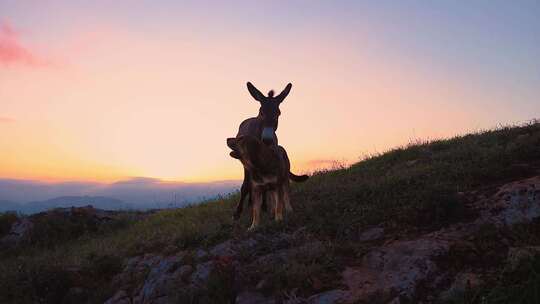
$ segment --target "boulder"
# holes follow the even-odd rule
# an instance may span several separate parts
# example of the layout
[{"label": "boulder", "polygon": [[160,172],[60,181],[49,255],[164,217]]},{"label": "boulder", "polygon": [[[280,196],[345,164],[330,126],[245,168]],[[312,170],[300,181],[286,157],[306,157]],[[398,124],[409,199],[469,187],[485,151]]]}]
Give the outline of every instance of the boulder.
[{"label": "boulder", "polygon": [[365,230],[361,233],[360,234],[358,240],[362,242],[367,242],[382,239],[384,236],[384,228],[380,227],[376,227]]},{"label": "boulder", "polygon": [[492,207],[488,211],[497,215],[492,218],[494,222],[499,225],[505,225],[510,226],[515,224],[531,222],[534,219],[540,217],[540,176],[510,183],[502,186],[496,194],[490,198]]},{"label": "boulder", "polygon": [[228,240],[215,246],[209,250],[210,255],[214,256],[215,257],[231,257],[236,255],[236,251],[234,247],[233,240]]},{"label": "boulder", "polygon": [[214,261],[207,261],[209,262],[202,263],[197,265],[194,272],[191,275],[191,281],[194,285],[199,286],[203,286],[208,280],[212,271],[215,267],[216,266]]},{"label": "boulder", "polygon": [[131,300],[128,295],[124,290],[120,290],[116,292],[115,295],[103,303],[106,304],[131,304]]},{"label": "boulder", "polygon": [[336,304],[347,303],[349,302],[350,292],[342,290],[331,290],[318,294],[314,295],[308,298],[306,302],[309,304]]},{"label": "boulder", "polygon": [[454,298],[459,297],[464,297],[467,292],[481,285],[483,282],[479,275],[469,272],[461,272],[456,275],[453,282],[450,287],[445,291],[441,293],[439,297],[440,301],[445,302],[449,301]]},{"label": "boulder", "polygon": [[28,218],[23,218],[12,224],[11,228],[9,233],[0,240],[0,244],[4,246],[15,246],[20,244],[28,240],[29,235],[34,226],[33,222]]},{"label": "boulder", "polygon": [[235,303],[238,304],[274,304],[277,302],[276,301],[270,298],[265,297],[263,294],[255,292],[247,291],[245,291],[237,295]]},{"label": "boulder", "polygon": [[422,238],[416,240],[398,241],[372,250],[365,255],[359,267],[347,267],[343,274],[344,282],[350,290],[351,298],[360,302],[364,301],[368,302],[376,299],[381,302],[387,302],[398,296],[410,299],[414,297],[418,285],[422,283],[429,283],[438,273],[438,269],[434,259],[447,254],[450,247],[449,241],[427,238]]}]

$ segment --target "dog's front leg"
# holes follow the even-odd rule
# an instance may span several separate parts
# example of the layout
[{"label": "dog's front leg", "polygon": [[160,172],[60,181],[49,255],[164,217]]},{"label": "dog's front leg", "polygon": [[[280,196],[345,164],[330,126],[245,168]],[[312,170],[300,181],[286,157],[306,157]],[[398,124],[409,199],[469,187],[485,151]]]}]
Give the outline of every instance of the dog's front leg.
[{"label": "dog's front leg", "polygon": [[252,224],[250,228],[247,230],[251,231],[253,230],[259,225],[260,221],[260,216],[262,201],[262,197],[263,193],[259,187],[255,187],[251,186],[251,191],[250,195],[252,202]]},{"label": "dog's front leg", "polygon": [[[240,198],[237,205],[236,210],[233,215],[233,220],[238,220],[243,210],[243,203],[245,199],[245,198],[250,192],[251,182],[249,172],[248,170],[244,169],[244,179],[241,187]],[[249,198],[249,205],[251,205],[251,195]]]}]

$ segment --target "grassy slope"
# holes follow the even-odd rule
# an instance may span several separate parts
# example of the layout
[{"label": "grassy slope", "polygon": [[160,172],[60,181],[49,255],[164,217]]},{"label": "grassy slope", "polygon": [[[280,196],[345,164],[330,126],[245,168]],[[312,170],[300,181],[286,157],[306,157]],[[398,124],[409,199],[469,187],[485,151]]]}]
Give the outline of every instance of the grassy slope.
[{"label": "grassy slope", "polygon": [[[442,140],[413,144],[371,157],[347,168],[317,173],[308,182],[294,186],[292,202],[296,212],[280,225],[266,222],[260,230],[269,234],[305,227],[325,240],[336,245],[336,255],[356,254],[363,249],[352,245],[360,230],[371,225],[382,224],[389,232],[410,233],[434,230],[462,219],[466,215],[457,198],[458,192],[475,189],[537,174],[540,166],[540,123],[533,123],[525,126],[508,127]],[[66,284],[71,280],[61,271],[67,268],[78,268],[89,285],[98,288],[104,285],[120,269],[122,258],[148,252],[163,252],[172,246],[186,249],[207,246],[232,237],[242,238],[248,235],[245,231],[248,226],[248,215],[244,216],[239,225],[233,225],[231,218],[233,207],[238,197],[234,196],[216,201],[212,201],[193,207],[159,212],[142,221],[135,222],[123,229],[100,235],[89,234],[79,239],[50,248],[30,248],[20,255],[4,257],[0,267],[0,303],[3,297],[24,297],[30,299],[43,296],[44,290],[54,288],[39,280],[50,281],[51,276]],[[107,296],[110,291],[103,287],[96,299]]]}]

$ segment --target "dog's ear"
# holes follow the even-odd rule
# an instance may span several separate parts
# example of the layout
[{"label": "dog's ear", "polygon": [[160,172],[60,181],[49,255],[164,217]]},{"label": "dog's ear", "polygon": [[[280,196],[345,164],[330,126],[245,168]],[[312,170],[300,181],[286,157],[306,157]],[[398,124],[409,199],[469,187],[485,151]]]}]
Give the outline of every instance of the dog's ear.
[{"label": "dog's ear", "polygon": [[288,83],[284,90],[275,98],[278,103],[281,103],[288,95],[292,87],[292,84],[290,83]]},{"label": "dog's ear", "polygon": [[260,102],[262,102],[266,101],[266,97],[250,82],[247,82],[247,87],[249,92],[254,99]]},{"label": "dog's ear", "polygon": [[237,150],[237,138],[227,138],[226,142],[228,147],[233,150]]}]

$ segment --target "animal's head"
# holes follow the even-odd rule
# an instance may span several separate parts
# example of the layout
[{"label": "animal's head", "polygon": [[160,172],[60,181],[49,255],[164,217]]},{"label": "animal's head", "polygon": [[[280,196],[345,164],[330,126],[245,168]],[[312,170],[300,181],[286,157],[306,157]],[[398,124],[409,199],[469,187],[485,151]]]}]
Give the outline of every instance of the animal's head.
[{"label": "animal's head", "polygon": [[248,81],[247,86],[248,90],[253,98],[259,102],[261,106],[259,110],[259,117],[262,118],[262,125],[263,129],[262,131],[261,140],[267,144],[274,143],[275,135],[278,125],[278,119],[281,113],[279,107],[280,103],[287,97],[292,87],[291,83],[287,84],[284,90],[278,95],[274,97],[274,91],[272,90],[268,92],[267,96],[265,96],[252,84]]},{"label": "animal's head", "polygon": [[272,147],[274,146],[268,146],[259,139],[249,135],[248,135],[227,139],[227,145],[233,150],[238,152],[238,159],[247,167],[261,169],[268,167],[275,167],[275,165],[280,159],[277,150]]}]

